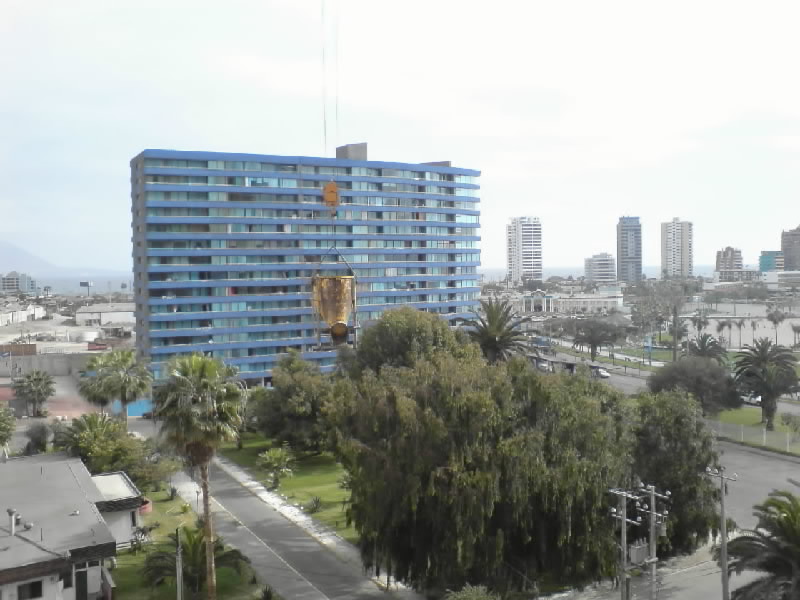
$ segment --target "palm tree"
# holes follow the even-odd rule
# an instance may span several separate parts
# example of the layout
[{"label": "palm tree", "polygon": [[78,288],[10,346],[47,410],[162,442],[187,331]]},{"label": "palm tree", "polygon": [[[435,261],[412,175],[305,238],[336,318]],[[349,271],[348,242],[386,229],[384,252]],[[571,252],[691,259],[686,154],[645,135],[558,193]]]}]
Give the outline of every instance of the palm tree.
[{"label": "palm tree", "polygon": [[203,520],[205,529],[207,584],[208,600],[216,600],[216,582],[213,550],[215,542],[213,532],[209,490],[209,465],[218,447],[227,440],[236,439],[240,416],[239,407],[241,389],[235,382],[236,369],[210,357],[196,354],[174,358],[165,368],[166,381],[154,392],[154,414],[161,422],[161,434],[167,442],[193,466],[198,466],[203,499]]},{"label": "palm tree", "polygon": [[[206,553],[210,547],[205,542],[203,530],[184,526],[179,529],[182,558],[182,572],[184,585],[191,591],[192,597],[197,598],[207,581],[206,562]],[[175,578],[176,574],[176,554],[178,539],[178,532],[168,534],[171,541],[158,549],[147,553],[141,573],[146,582],[153,587]],[[233,569],[241,575],[249,571],[250,560],[238,550],[226,547],[220,538],[216,538],[210,546],[213,553],[213,563],[217,568],[226,567]]]},{"label": "palm tree", "polygon": [[709,334],[703,334],[699,337],[689,342],[687,349],[686,355],[691,356],[703,357],[712,359],[716,361],[720,364],[724,364],[727,355],[726,351],[722,348],[717,340]]},{"label": "palm tree", "polygon": [[778,328],[780,324],[784,321],[786,317],[785,313],[781,312],[782,311],[776,309],[767,314],[766,319],[772,323],[775,329],[775,344],[778,345]]},{"label": "palm tree", "polygon": [[752,340],[754,344],[755,342],[755,336],[758,325],[757,321],[754,319],[752,319],[751,322],[752,336]]},{"label": "palm tree", "polygon": [[[730,322],[727,320],[722,319],[717,322],[717,324],[716,329],[718,334],[722,334],[727,327],[728,327]],[[723,339],[723,336],[720,335],[720,338]]]},{"label": "palm tree", "polygon": [[690,320],[694,327],[696,331],[696,337],[700,336],[705,328],[709,325],[709,320],[704,313],[700,312],[692,316]]},{"label": "palm tree", "polygon": [[762,419],[766,424],[768,430],[774,430],[774,416],[777,409],[777,402],[780,396],[795,389],[797,382],[797,375],[794,368],[797,360],[789,349],[773,344],[768,338],[760,338],[751,346],[745,346],[745,350],[738,354],[735,361],[735,373],[737,382],[746,390],[761,397]]},{"label": "palm tree", "polygon": [[621,328],[609,322],[595,319],[591,319],[581,322],[577,325],[573,343],[574,347],[588,346],[590,352],[591,360],[595,361],[599,349],[605,346],[613,346],[623,335]]},{"label": "palm tree", "polygon": [[793,600],[800,597],[800,498],[790,492],[777,490],[770,493],[768,499],[763,503],[754,507],[754,513],[758,520],[755,530],[743,530],[740,535],[729,542],[727,547],[729,558],[728,571],[739,574],[745,571],[757,571],[763,576],[733,591],[732,600]]},{"label": "palm tree", "polygon": [[45,372],[40,370],[33,370],[26,374],[22,377],[14,380],[12,386],[16,397],[25,403],[27,416],[42,416],[44,404],[55,392],[55,384],[52,376]]},{"label": "palm tree", "polygon": [[72,456],[78,457],[85,461],[88,457],[84,453],[91,445],[90,441],[104,440],[123,433],[121,423],[102,413],[89,413],[73,419],[70,425],[58,427],[55,431],[53,445],[58,448],[62,449]]},{"label": "palm tree", "polygon": [[742,346],[742,330],[745,326],[746,322],[743,318],[736,321],[734,322],[738,330],[739,334],[739,343],[738,347],[741,348]]},{"label": "palm tree", "polygon": [[466,322],[469,337],[478,344],[485,358],[491,363],[506,360],[513,354],[526,351],[529,347],[527,339],[518,329],[521,324],[530,320],[529,318],[520,318],[512,312],[513,308],[507,300],[491,298],[487,301],[480,300],[481,313],[475,313],[475,318]]},{"label": "palm tree", "polygon": [[122,407],[125,422],[127,428],[128,404],[135,401],[149,390],[152,379],[151,374],[143,363],[137,360],[135,350],[115,350],[105,354],[93,357],[87,364],[87,371],[82,374],[79,386],[79,391],[88,401],[100,405],[104,412],[105,407],[114,399],[118,399]]}]

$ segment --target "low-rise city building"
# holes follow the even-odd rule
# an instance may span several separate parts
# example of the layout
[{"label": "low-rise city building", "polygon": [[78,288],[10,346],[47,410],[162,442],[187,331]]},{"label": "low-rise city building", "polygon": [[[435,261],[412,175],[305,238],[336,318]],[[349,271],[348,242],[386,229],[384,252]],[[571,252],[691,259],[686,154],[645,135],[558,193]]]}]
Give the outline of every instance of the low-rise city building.
[{"label": "low-rise city building", "polygon": [[145,504],[144,496],[124,472],[114,472],[94,475],[92,479],[103,500],[96,501],[96,505],[116,541],[117,547],[128,547],[134,538],[136,530],[140,525],[139,509]]},{"label": "low-rise city building", "polygon": [[0,292],[5,293],[18,293],[35,294],[37,291],[37,281],[27,274],[14,271],[12,271],[0,278]]},{"label": "low-rise city building", "polygon": [[715,271],[722,271],[743,270],[743,262],[741,250],[729,246],[716,252],[716,260]]},{"label": "low-rise city building", "polygon": [[769,290],[774,291],[790,291],[794,289],[800,289],[800,269],[793,271],[770,271],[762,274],[763,276],[762,280]]},{"label": "low-rise city building", "polygon": [[23,305],[16,303],[7,303],[0,306],[0,326],[9,325],[22,322],[43,319],[46,315],[46,310],[43,306],[31,304],[27,305]]},{"label": "low-rise city building", "polygon": [[718,270],[714,272],[714,283],[754,282],[761,281],[762,277],[762,272],[754,269],[743,269],[728,269]]},{"label": "low-rise city building", "polygon": [[107,303],[105,304],[95,304],[81,307],[77,309],[75,319],[77,325],[103,325],[111,323],[119,324],[124,323],[135,323],[135,303]]},{"label": "low-rise city building", "polygon": [[0,598],[16,599],[81,600],[113,597],[114,582],[104,563],[116,555],[116,541],[97,506],[104,499],[81,460],[57,454],[45,454],[11,459],[0,465],[0,481],[14,483],[0,486],[0,511],[6,522],[0,521]]}]

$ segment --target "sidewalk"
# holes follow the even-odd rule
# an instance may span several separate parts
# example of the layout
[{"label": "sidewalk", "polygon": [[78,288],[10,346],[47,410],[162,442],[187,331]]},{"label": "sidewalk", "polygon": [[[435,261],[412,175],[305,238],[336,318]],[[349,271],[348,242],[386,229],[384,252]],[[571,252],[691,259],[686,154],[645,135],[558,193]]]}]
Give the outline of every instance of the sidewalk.
[{"label": "sidewalk", "polygon": [[[365,574],[356,548],[317,524],[307,515],[268,491],[241,469],[227,461],[217,459],[211,470],[212,509],[216,531],[226,542],[240,550],[251,559],[253,568],[261,582],[268,584],[285,599],[320,600],[354,599],[365,600],[392,598],[406,600],[421,600],[417,593],[395,583],[387,590],[385,582],[379,582]],[[174,478],[181,497],[195,508],[197,504],[197,485],[182,473]]]}]

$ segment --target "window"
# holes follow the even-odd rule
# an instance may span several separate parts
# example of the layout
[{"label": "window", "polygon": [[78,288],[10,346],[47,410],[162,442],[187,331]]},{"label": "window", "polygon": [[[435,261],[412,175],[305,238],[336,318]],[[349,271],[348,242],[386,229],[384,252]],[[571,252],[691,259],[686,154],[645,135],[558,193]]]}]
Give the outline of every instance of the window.
[{"label": "window", "polygon": [[59,574],[59,579],[63,584],[63,589],[68,589],[73,587],[73,574],[71,568]]},{"label": "window", "polygon": [[100,562],[98,561],[89,561],[88,563],[88,567],[96,567],[100,566]]},{"label": "window", "polygon": [[135,528],[137,526],[136,511],[132,511],[130,512],[131,520],[131,527]]},{"label": "window", "polygon": [[27,600],[41,598],[42,596],[42,580],[31,582],[17,586],[17,594],[18,600]]}]

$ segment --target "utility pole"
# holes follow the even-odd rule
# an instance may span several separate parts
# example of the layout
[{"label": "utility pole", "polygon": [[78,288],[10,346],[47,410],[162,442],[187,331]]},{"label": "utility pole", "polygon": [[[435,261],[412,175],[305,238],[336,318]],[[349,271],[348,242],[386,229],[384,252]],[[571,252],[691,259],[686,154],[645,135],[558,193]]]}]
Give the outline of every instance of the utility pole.
[{"label": "utility pole", "polygon": [[627,555],[628,551],[627,542],[627,524],[637,525],[641,525],[641,517],[637,517],[637,520],[627,519],[627,500],[637,500],[638,496],[632,494],[625,490],[613,488],[608,492],[618,497],[618,508],[611,508],[611,513],[612,517],[620,521],[621,532],[620,537],[620,559],[619,574],[620,596],[621,600],[630,600],[630,582],[627,563]]},{"label": "utility pole", "polygon": [[714,467],[706,467],[706,473],[710,476],[719,480],[720,488],[720,500],[721,520],[720,531],[721,537],[720,560],[722,567],[721,571],[722,585],[722,600],[730,600],[729,589],[728,556],[727,553],[727,528],[725,508],[725,489],[726,481],[738,481],[738,476],[735,472],[732,477],[724,475],[724,466]]},{"label": "utility pole", "polygon": [[666,501],[671,500],[671,492],[667,491],[663,494],[658,493],[653,485],[642,486],[642,491],[646,493],[649,498],[649,504],[639,505],[637,501],[637,509],[641,511],[649,514],[649,556],[647,561],[650,567],[650,596],[651,600],[657,600],[657,524],[663,524],[669,514],[666,509],[661,513],[657,512],[656,498]]},{"label": "utility pole", "polygon": [[678,346],[678,307],[677,303],[673,305],[673,362],[677,362]]},{"label": "utility pole", "polygon": [[183,600],[183,570],[182,551],[180,535],[180,526],[176,530],[176,600]]}]

